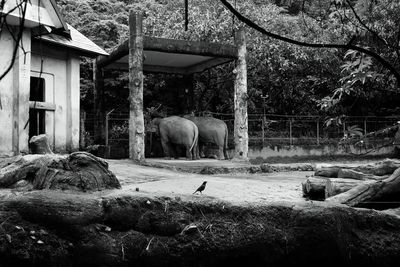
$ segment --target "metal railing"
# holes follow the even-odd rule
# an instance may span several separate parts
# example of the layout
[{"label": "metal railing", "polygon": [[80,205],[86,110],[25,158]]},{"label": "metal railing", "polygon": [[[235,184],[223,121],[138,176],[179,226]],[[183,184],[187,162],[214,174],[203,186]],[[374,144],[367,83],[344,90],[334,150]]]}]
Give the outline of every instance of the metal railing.
[{"label": "metal railing", "polygon": [[[387,116],[383,117],[375,116],[354,116],[342,117],[342,124],[334,124],[326,126],[324,117],[316,116],[301,116],[270,114],[249,113],[248,116],[248,124],[249,146],[256,146],[287,145],[307,145],[316,146],[328,144],[336,144],[347,134],[350,126],[359,128],[363,134],[374,132],[384,128],[392,126],[400,120],[400,116]],[[129,113],[112,112],[107,112],[106,121],[106,144],[117,142],[127,142],[129,138],[129,125],[128,121]],[[230,147],[233,147],[234,114],[204,112],[196,116],[211,116],[222,120],[226,122],[229,130],[229,139]],[[93,126],[96,118],[91,114],[86,114],[84,123],[85,129],[85,134],[83,135],[87,140],[86,145],[90,143],[94,134],[94,130]],[[393,137],[388,133],[369,137],[371,142],[385,139]]]}]

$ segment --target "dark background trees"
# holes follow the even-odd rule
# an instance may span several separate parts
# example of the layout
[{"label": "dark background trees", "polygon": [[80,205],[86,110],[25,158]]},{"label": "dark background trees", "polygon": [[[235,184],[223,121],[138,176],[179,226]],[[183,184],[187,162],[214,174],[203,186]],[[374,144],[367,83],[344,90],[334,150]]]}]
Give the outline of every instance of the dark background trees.
[{"label": "dark background trees", "polygon": [[[397,103],[400,98],[395,75],[375,58],[362,53],[343,49],[318,49],[296,45],[268,37],[248,27],[248,88],[250,112],[258,112],[263,106],[262,95],[270,95],[266,100],[266,109],[267,113],[306,115],[390,115],[398,113]],[[396,70],[400,70],[399,54],[400,2],[389,0],[377,1],[361,0],[356,1],[322,0],[318,1],[304,0],[266,1],[251,0],[230,2],[242,14],[266,30],[305,43],[352,44],[371,51],[384,59]],[[184,5],[182,0],[149,0],[139,1],[117,0],[63,0],[58,2],[61,10],[68,22],[105,49],[110,50],[127,38],[129,9],[145,12],[145,34],[162,37],[220,42],[232,42],[234,29],[242,25],[225,7],[220,1],[206,0],[192,0],[189,4],[189,26],[186,32],[184,28]],[[233,109],[233,96],[232,66],[223,66],[195,75],[195,110],[231,113]],[[182,105],[182,82],[180,78],[166,75],[147,75],[145,81],[145,107],[152,107],[162,103],[162,110],[168,114],[179,113],[185,109]],[[106,100],[109,108],[127,109],[128,81],[126,73],[110,72],[106,74]],[[82,71],[82,107],[90,112],[92,104],[91,64],[85,61]]]}]

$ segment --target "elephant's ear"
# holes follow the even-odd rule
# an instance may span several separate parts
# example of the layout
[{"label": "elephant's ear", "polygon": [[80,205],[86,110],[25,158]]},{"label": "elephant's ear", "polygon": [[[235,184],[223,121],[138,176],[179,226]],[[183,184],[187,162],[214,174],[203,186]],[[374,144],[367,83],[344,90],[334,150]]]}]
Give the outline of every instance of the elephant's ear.
[{"label": "elephant's ear", "polygon": [[161,118],[154,118],[151,123],[153,125],[158,126],[160,124],[161,120]]}]

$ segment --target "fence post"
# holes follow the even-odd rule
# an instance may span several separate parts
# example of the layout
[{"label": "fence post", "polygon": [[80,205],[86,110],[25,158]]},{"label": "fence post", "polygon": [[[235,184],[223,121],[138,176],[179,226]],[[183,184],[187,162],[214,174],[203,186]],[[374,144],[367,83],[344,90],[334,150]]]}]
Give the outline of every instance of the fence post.
[{"label": "fence post", "polygon": [[319,130],[320,132],[319,125],[319,119],[317,119],[317,145],[319,146],[320,145],[319,136],[320,135]]},{"label": "fence post", "polygon": [[368,134],[367,133],[367,120],[365,117],[364,122],[364,135]]},{"label": "fence post", "polygon": [[265,117],[263,117],[262,120],[262,144],[264,148],[265,144],[265,137],[264,139],[265,135],[265,131],[264,133],[265,129],[264,131],[265,123]]},{"label": "fence post", "polygon": [[343,122],[343,138],[345,136],[346,130],[346,124],[347,123]]},{"label": "fence post", "polygon": [[105,123],[105,145],[108,146],[109,142],[109,113],[107,113]]},{"label": "fence post", "polygon": [[292,118],[289,118],[289,139],[290,145],[291,147],[293,143],[292,140]]}]

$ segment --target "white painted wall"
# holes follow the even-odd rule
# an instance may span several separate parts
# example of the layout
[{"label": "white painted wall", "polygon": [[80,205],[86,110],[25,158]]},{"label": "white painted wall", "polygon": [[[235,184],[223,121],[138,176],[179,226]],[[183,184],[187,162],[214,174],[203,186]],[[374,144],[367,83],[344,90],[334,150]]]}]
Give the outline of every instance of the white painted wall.
[{"label": "white painted wall", "polygon": [[[80,93],[80,75],[79,71],[80,65],[80,61],[79,57],[66,51],[61,52],[42,50],[47,52],[41,52],[36,50],[32,55],[32,75],[39,77],[42,71],[41,77],[45,79],[46,83],[46,102],[54,103],[56,106],[56,111],[46,111],[46,133],[52,141],[52,148],[54,152],[61,153],[75,151],[79,150],[79,145]],[[54,82],[51,87],[49,82]],[[43,66],[40,65],[43,59]]]},{"label": "white painted wall", "polygon": [[[13,70],[11,69],[10,73],[4,78],[0,82],[0,95],[2,108],[0,110],[0,155],[11,155],[13,154],[12,150],[13,140],[12,136],[13,120]],[[13,46],[14,42],[10,34],[7,30],[4,30],[0,36],[0,45],[1,49],[0,58],[0,74],[4,73],[4,72],[9,65],[11,61],[11,57],[14,45]]]},{"label": "white painted wall", "polygon": [[[29,52],[31,49],[30,34],[30,30],[26,29],[23,33],[21,42],[24,48],[18,48],[13,66],[6,76],[0,82],[0,95],[2,103],[2,108],[0,111],[0,156],[4,155],[8,156],[23,153],[28,153],[28,136],[29,128],[25,126],[29,116],[29,101],[30,79],[30,69],[31,55]],[[10,65],[12,61],[12,57],[15,46],[11,34],[4,28],[0,38],[0,46],[1,50],[0,57],[0,74],[3,74]]]}]

